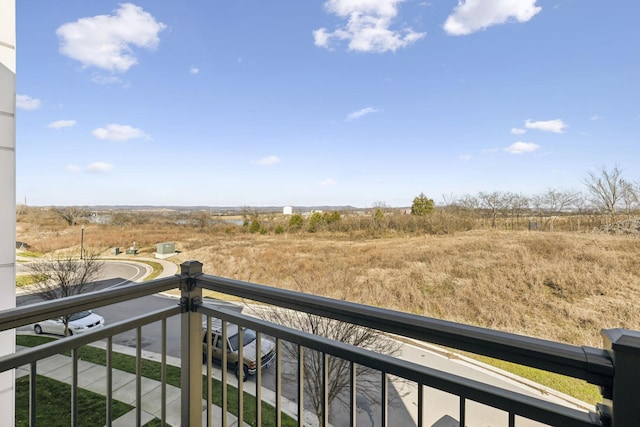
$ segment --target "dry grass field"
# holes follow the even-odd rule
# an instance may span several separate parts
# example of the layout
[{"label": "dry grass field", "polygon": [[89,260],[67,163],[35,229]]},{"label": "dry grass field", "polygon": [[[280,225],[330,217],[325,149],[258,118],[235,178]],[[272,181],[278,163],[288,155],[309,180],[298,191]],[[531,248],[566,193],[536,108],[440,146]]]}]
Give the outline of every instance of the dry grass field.
[{"label": "dry grass field", "polygon": [[[250,234],[235,226],[203,228],[152,223],[138,225],[116,226],[89,224],[85,226],[84,249],[108,255],[111,247],[126,248],[136,240],[141,256],[152,255],[158,242],[174,241],[180,253],[169,259],[177,263],[190,259],[201,260],[207,273],[311,293],[575,344],[601,346],[600,329],[617,327],[640,329],[640,272],[638,268],[640,237],[585,233],[473,230],[442,235],[397,235],[375,238],[335,232],[266,234]],[[32,251],[43,253],[71,249],[79,252],[80,226],[70,227],[61,222],[25,221],[17,223],[17,239],[32,244]]]}]

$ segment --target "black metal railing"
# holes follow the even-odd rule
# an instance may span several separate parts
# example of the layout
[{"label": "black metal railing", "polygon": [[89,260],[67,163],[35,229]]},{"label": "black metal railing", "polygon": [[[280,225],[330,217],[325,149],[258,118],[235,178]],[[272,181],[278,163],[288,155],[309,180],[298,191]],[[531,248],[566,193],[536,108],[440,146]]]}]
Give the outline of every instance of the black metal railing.
[{"label": "black metal railing", "polygon": [[[211,318],[255,330],[258,334],[256,355],[260,355],[261,335],[274,337],[276,346],[275,369],[270,401],[275,410],[275,426],[283,425],[283,412],[297,420],[297,425],[313,424],[305,398],[303,368],[305,352],[319,352],[323,362],[322,405],[312,414],[318,414],[318,425],[329,425],[328,370],[330,358],[338,358],[349,362],[350,386],[344,399],[348,407],[338,424],[356,425],[358,402],[357,371],[362,368],[379,373],[379,416],[381,425],[396,425],[388,419],[389,381],[399,379],[417,387],[417,402],[414,415],[416,426],[425,426],[430,403],[424,391],[435,389],[458,397],[457,412],[449,415],[463,425],[473,425],[473,415],[468,408],[477,404],[495,408],[509,426],[527,425],[532,422],[555,426],[640,426],[640,333],[621,329],[603,330],[604,348],[575,346],[342,301],[203,274],[201,262],[191,261],[182,264],[180,275],[26,306],[0,312],[0,330],[9,330],[63,314],[122,302],[176,288],[180,289],[179,303],[83,334],[0,357],[0,373],[28,365],[30,382],[30,425],[35,425],[37,364],[47,357],[71,350],[72,364],[72,396],[70,404],[73,425],[77,425],[78,348],[95,341],[105,340],[107,344],[107,371],[111,370],[112,339],[116,334],[136,330],[136,366],[140,365],[142,342],[141,326],[158,321],[162,323],[162,373],[166,370],[167,322],[174,316],[180,316],[180,424],[186,426],[229,424],[228,389],[221,386],[218,406],[213,405],[211,339],[203,348],[203,333],[211,335]],[[365,327],[390,335],[444,346],[578,378],[600,387],[604,402],[585,411],[496,386],[323,337],[203,302],[202,289],[214,291],[286,310],[294,310]],[[238,424],[263,425],[262,402],[265,398],[261,363],[256,364],[255,387],[237,380],[237,407],[243,408],[245,392],[252,392],[257,400],[251,420],[246,420],[241,409],[236,414]],[[136,374],[136,424],[142,424],[142,373],[138,367]],[[105,387],[107,398],[107,425],[111,425],[112,377],[107,374]],[[166,377],[163,373],[161,400],[161,424],[166,424]],[[296,410],[285,409],[283,392],[285,384],[295,389],[290,399]],[[283,345],[297,347],[297,360],[283,360]],[[297,366],[296,374],[285,378],[295,384],[282,383],[284,366]],[[219,375],[224,385],[233,381],[224,368]],[[238,359],[243,361],[242,346],[238,346]],[[227,350],[223,354],[222,366],[227,366]]]}]

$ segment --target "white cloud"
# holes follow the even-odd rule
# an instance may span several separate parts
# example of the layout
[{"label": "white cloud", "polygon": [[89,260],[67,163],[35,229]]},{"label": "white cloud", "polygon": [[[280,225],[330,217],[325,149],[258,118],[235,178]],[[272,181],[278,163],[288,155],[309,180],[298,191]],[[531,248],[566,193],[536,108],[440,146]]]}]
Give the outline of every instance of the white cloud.
[{"label": "white cloud", "polygon": [[158,34],[167,27],[164,24],[156,21],[154,17],[140,7],[130,3],[124,3],[111,15],[102,15],[82,18],[74,22],[70,22],[62,25],[56,31],[60,44],[59,50],[62,54],[78,61],[85,67],[94,67],[113,72],[124,72],[137,63],[137,59],[132,48],[137,47],[147,49],[155,49],[159,42]]},{"label": "white cloud", "polygon": [[103,162],[93,162],[87,166],[87,170],[88,172],[97,173],[104,173],[110,171],[113,167],[111,164]]},{"label": "white cloud", "polygon": [[499,151],[497,147],[491,147],[493,148],[482,149],[482,152],[485,153],[491,153]]},{"label": "white cloud", "polygon": [[518,128],[512,128],[511,131],[512,134],[519,135],[526,133],[526,129]]},{"label": "white cloud", "polygon": [[33,110],[37,109],[41,107],[41,102],[39,99],[30,97],[31,96],[17,94],[16,97],[16,107],[20,109],[27,110]]},{"label": "white cloud", "polygon": [[352,121],[362,117],[368,114],[379,112],[380,110],[372,107],[368,107],[351,113],[347,115],[346,120],[347,121]]},{"label": "white cloud", "polygon": [[323,187],[336,185],[336,181],[331,178],[328,178],[326,179],[320,183],[321,187],[322,185]]},{"label": "white cloud", "polygon": [[92,135],[102,140],[119,141],[126,141],[132,139],[143,138],[148,139],[149,137],[141,130],[128,125],[110,124],[103,128],[98,128],[92,131]]},{"label": "white cloud", "polygon": [[459,159],[465,161],[467,161],[471,159],[473,157],[469,154],[463,154],[459,156]]},{"label": "white cloud", "polygon": [[536,5],[537,0],[459,0],[451,15],[449,15],[444,24],[444,30],[451,35],[467,35],[480,30],[496,25],[514,21],[521,22],[527,22],[540,12],[542,8]]},{"label": "white cloud", "polygon": [[66,128],[75,126],[76,122],[75,120],[58,120],[60,121],[55,121],[50,123],[47,128],[52,128],[57,129]]},{"label": "white cloud", "polygon": [[91,78],[91,81],[97,84],[105,85],[112,84],[119,84],[124,82],[118,77],[113,75],[105,75],[98,73],[94,73]]},{"label": "white cloud", "polygon": [[256,163],[260,165],[271,165],[276,164],[280,162],[280,158],[274,155],[271,155],[266,157],[259,159]]},{"label": "white cloud", "polygon": [[190,74],[194,75],[199,73],[200,71],[200,69],[196,67],[191,67],[189,71],[190,73]]},{"label": "white cloud", "polygon": [[[84,171],[88,173],[105,173],[113,169],[113,167],[111,164],[104,162],[93,162],[86,166]],[[73,173],[79,173],[83,171],[82,167],[72,164],[66,166],[66,171]]]},{"label": "white cloud", "polygon": [[590,117],[591,122],[592,121],[600,120],[604,118],[603,116],[596,114]]},{"label": "white cloud", "polygon": [[560,119],[556,119],[554,120],[543,121],[539,121],[525,120],[525,127],[530,129],[534,129],[542,131],[557,133],[563,133],[564,129],[569,126]]},{"label": "white cloud", "polygon": [[507,152],[511,154],[522,154],[532,152],[537,150],[541,147],[538,144],[518,141],[503,149]]},{"label": "white cloud", "polygon": [[388,51],[395,51],[411,44],[424,37],[427,33],[420,33],[408,28],[401,30],[391,30],[391,26],[398,13],[398,4],[405,0],[327,0],[324,5],[328,12],[347,20],[346,25],[338,28],[333,31],[329,31],[325,28],[316,29],[313,33],[315,46],[331,49],[333,41],[347,41],[349,50],[353,51],[382,53]]}]

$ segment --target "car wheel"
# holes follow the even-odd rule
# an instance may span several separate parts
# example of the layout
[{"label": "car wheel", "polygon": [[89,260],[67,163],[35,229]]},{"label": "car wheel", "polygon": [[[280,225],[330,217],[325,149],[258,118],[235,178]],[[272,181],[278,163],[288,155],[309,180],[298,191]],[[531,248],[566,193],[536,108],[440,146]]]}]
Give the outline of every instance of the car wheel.
[{"label": "car wheel", "polygon": [[68,332],[68,336],[73,336],[73,333],[70,329]]},{"label": "car wheel", "polygon": [[242,370],[240,369],[240,365],[236,365],[235,370],[236,377],[237,377],[239,381],[242,374],[242,382],[247,381],[249,375],[248,372],[248,368],[246,365],[242,365]]},{"label": "car wheel", "polygon": [[34,332],[37,334],[42,334],[42,329],[40,325],[36,324],[35,326],[34,324]]}]

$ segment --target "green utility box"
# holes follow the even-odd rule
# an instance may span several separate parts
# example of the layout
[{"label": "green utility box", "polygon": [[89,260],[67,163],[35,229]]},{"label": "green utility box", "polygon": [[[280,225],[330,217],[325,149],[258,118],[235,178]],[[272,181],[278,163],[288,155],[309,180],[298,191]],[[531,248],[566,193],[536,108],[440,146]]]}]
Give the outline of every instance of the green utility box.
[{"label": "green utility box", "polygon": [[174,254],[175,252],[175,243],[173,242],[167,242],[163,243],[158,243],[156,253],[162,255]]}]

